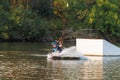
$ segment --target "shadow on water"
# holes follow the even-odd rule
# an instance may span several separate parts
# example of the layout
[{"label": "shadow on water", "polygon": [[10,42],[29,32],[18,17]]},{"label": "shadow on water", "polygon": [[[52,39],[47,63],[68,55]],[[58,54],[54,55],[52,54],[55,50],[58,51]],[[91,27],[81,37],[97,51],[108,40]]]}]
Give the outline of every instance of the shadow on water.
[{"label": "shadow on water", "polygon": [[[42,52],[39,48],[41,47],[39,43],[38,47],[37,44],[29,45],[27,48],[27,45],[25,44],[19,44],[18,46],[22,49],[14,49],[18,45],[17,44],[13,44],[16,45],[16,46],[11,48],[11,49],[5,51],[5,50],[1,49],[0,54],[0,80],[119,80],[120,78],[120,57],[91,57],[91,59],[83,60],[47,60],[47,56],[46,55],[48,51],[47,50],[43,52],[44,49],[49,49],[48,46],[44,48],[42,43]],[[7,47],[5,45],[4,48],[10,48],[10,45],[9,47],[6,43]],[[26,46],[23,48],[21,47]],[[45,43],[44,46],[46,45]],[[28,49],[23,49],[26,48]],[[32,48],[33,47],[35,48]]]}]

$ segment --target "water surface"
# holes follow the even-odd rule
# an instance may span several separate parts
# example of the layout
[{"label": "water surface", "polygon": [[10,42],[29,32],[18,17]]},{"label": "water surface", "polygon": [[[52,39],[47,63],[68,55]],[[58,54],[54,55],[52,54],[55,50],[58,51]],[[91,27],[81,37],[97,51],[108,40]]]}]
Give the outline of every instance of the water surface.
[{"label": "water surface", "polygon": [[41,43],[0,43],[1,44],[0,49],[0,80],[119,80],[120,78],[120,59],[119,55],[118,57],[91,57],[91,59],[83,60],[50,60],[46,59],[46,56],[49,51],[52,48],[49,46],[47,46],[51,44]]}]

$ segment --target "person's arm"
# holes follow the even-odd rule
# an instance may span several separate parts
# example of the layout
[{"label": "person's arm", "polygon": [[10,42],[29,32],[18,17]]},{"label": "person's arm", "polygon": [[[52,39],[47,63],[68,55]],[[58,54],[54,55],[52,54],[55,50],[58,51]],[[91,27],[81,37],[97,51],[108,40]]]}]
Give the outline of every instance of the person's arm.
[{"label": "person's arm", "polygon": [[62,42],[60,40],[59,45],[59,47],[62,47]]}]

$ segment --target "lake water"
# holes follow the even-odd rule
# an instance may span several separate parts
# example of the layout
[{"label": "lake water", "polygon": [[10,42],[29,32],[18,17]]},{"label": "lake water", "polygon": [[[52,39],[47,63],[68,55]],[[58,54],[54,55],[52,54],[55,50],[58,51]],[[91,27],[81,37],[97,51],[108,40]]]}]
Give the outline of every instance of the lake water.
[{"label": "lake water", "polygon": [[[49,52],[51,48],[49,43],[9,43],[0,43],[0,80],[120,80],[120,56],[106,57],[89,57],[89,59],[77,60],[49,60],[46,58],[47,53]],[[70,45],[66,45],[67,47],[72,45],[72,44]]]}]

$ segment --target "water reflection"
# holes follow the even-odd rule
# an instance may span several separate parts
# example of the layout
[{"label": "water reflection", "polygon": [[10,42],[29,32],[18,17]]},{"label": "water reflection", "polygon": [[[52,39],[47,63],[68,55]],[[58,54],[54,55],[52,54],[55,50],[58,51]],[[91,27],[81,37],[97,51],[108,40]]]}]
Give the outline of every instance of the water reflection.
[{"label": "water reflection", "polygon": [[[43,75],[45,71],[42,69],[46,67],[45,60],[47,60],[43,57],[39,58],[41,57],[32,57],[28,56],[30,57],[26,56],[27,57],[19,56],[20,57],[16,56],[3,56],[5,57],[1,57],[0,60],[0,79],[3,80],[27,80],[25,79],[30,80],[34,80],[32,79],[37,80],[38,80],[42,78],[42,80],[44,76]],[[41,75],[42,73],[42,77]]]},{"label": "water reflection", "polygon": [[[29,51],[27,52],[22,52],[0,53],[0,55],[4,55],[5,56],[0,56],[0,80],[119,80],[120,78],[120,57],[91,57],[87,60],[48,60],[46,59],[46,55],[42,55],[39,53],[32,51],[34,52],[29,52]],[[34,54],[35,53],[37,54]]]},{"label": "water reflection", "polygon": [[6,55],[0,57],[0,79],[3,80],[80,80],[93,79],[97,79],[102,80],[103,76],[103,68],[102,63],[99,59],[98,61],[96,60],[52,60],[48,61],[46,58],[46,56],[36,56],[36,53],[34,56],[33,54],[27,55],[6,54]]},{"label": "water reflection", "polygon": [[[60,74],[58,75],[57,75],[57,79],[60,80],[118,80],[120,79],[119,75],[120,77],[120,57],[87,57],[90,59],[86,60],[75,60],[77,61],[71,60],[54,60],[48,61],[48,65],[50,66],[50,64],[53,69],[53,71],[58,72],[53,74]],[[55,78],[56,80],[56,77],[54,77]]]},{"label": "water reflection", "polygon": [[120,56],[116,56],[118,57],[108,57],[104,58],[104,63],[103,61],[104,65],[103,67],[104,75],[103,73],[104,77],[104,80],[119,80],[120,78]]},{"label": "water reflection", "polygon": [[66,60],[68,61],[64,60],[51,60],[53,61],[48,61],[49,65],[51,65],[53,67],[53,71],[54,71],[58,72],[55,74],[60,74],[61,77],[59,79],[57,76],[58,79],[63,80],[89,80],[87,79],[92,80],[102,80],[103,78],[103,63],[100,59],[99,61],[95,60]]}]

